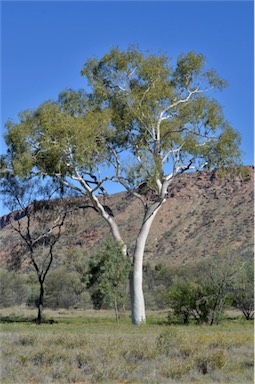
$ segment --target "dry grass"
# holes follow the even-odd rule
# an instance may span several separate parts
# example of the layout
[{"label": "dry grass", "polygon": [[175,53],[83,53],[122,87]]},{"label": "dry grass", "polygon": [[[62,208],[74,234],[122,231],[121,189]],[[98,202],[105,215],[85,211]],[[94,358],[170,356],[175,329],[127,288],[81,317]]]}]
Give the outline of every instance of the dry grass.
[{"label": "dry grass", "polygon": [[[219,383],[244,384],[253,383],[253,327],[252,322],[235,320],[230,320],[218,326],[211,327],[207,326],[168,326],[152,324],[138,328],[130,325],[128,318],[123,318],[120,324],[113,323],[111,318],[112,312],[97,312],[98,318],[93,311],[81,313],[64,311],[48,312],[51,317],[54,313],[58,323],[37,326],[32,323],[3,323],[1,327],[2,340],[1,383],[6,384],[36,384],[53,383],[58,384],[77,383],[127,383],[146,383],[150,384],[163,383]],[[7,317],[16,313],[14,308],[1,314]],[[29,313],[20,309],[27,318]]]}]

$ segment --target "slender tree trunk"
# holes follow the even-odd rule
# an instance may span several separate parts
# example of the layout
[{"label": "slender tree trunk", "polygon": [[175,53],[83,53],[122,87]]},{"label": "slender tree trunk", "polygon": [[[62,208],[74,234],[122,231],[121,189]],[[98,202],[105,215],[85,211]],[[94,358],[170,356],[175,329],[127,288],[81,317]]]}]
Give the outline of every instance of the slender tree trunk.
[{"label": "slender tree trunk", "polygon": [[140,325],[146,322],[145,305],[143,290],[143,259],[146,241],[153,221],[157,213],[161,206],[161,204],[157,203],[150,208],[146,213],[138,236],[136,242],[133,260],[133,270],[131,274],[130,281],[131,300],[132,314],[132,323],[136,325]]},{"label": "slender tree trunk", "polygon": [[40,281],[40,290],[38,306],[38,314],[36,322],[40,325],[42,322],[43,303],[44,299],[44,286],[42,281]]},{"label": "slender tree trunk", "polygon": [[115,293],[114,301],[115,317],[117,323],[119,323],[120,316],[119,311],[117,297],[117,293]]}]

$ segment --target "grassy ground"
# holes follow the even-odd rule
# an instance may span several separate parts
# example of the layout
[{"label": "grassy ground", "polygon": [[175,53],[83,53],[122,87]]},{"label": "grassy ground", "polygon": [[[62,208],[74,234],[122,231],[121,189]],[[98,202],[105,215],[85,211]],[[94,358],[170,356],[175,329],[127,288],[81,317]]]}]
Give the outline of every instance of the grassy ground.
[{"label": "grassy ground", "polygon": [[140,383],[198,383],[202,384],[213,383],[245,384],[253,383],[253,323],[239,318],[226,319],[219,326],[168,326],[164,324],[166,313],[149,313],[147,325],[138,328],[131,325],[128,315],[123,316],[119,324],[115,324],[112,312],[76,311],[45,311],[46,318],[53,321],[37,326],[31,320],[35,315],[35,311],[30,311],[24,308],[12,308],[1,311],[2,322],[1,327],[1,384],[7,384],[82,383]]}]

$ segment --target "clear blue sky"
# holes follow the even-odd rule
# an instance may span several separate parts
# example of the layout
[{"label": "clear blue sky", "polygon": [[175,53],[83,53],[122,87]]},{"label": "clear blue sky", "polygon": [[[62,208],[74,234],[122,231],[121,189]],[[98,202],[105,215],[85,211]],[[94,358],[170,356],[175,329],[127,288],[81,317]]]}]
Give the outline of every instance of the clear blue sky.
[{"label": "clear blue sky", "polygon": [[5,121],[10,118],[16,121],[18,112],[28,108],[34,108],[47,99],[55,99],[60,91],[67,87],[78,89],[85,85],[84,80],[80,75],[80,71],[85,61],[92,56],[101,56],[115,46],[125,49],[131,43],[137,44],[141,49],[156,53],[162,51],[175,59],[179,53],[194,50],[205,55],[209,67],[214,67],[224,79],[228,81],[229,87],[220,94],[218,98],[223,106],[226,117],[233,127],[240,131],[242,138],[243,163],[249,165],[253,164],[253,112],[254,84],[253,23],[254,13],[252,0],[248,1],[144,1],[108,1],[101,2],[93,1],[41,1],[1,1],[2,30],[1,89],[1,154],[6,150],[3,139]]}]

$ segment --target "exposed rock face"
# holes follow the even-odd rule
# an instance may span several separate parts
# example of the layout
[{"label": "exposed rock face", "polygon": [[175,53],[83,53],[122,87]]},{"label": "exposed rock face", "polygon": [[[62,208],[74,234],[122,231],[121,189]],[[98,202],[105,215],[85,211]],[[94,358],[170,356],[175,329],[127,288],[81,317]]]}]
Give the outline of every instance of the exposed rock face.
[{"label": "exposed rock face", "polygon": [[[228,175],[222,176],[218,172],[214,173],[206,171],[199,173],[188,173],[180,176],[169,189],[167,199],[154,221],[147,243],[145,254],[145,263],[158,264],[158,263],[177,264],[198,260],[206,256],[221,252],[235,251],[245,258],[253,256],[254,178],[254,167],[246,167],[245,176],[238,176],[232,177]],[[103,240],[110,236],[109,228],[103,219],[92,209],[79,209],[69,218],[60,243],[57,249],[73,246],[80,247],[90,253],[99,248]],[[120,227],[124,239],[132,248],[141,222],[142,208],[140,202],[124,193],[119,193],[109,197],[107,203]],[[1,264],[5,265],[5,258],[18,240],[17,235],[13,232],[9,223],[15,217],[21,219],[19,211],[1,218],[1,236],[3,245],[0,255]],[[82,198],[69,198],[59,204],[67,204],[75,206],[84,205]],[[147,192],[147,199],[151,199],[151,192]]]},{"label": "exposed rock face", "polygon": [[10,224],[11,222],[11,220],[16,220],[16,221],[21,219],[27,215],[27,208],[26,210],[22,210],[13,212],[2,216],[0,219],[0,229],[4,228],[5,226]]}]

